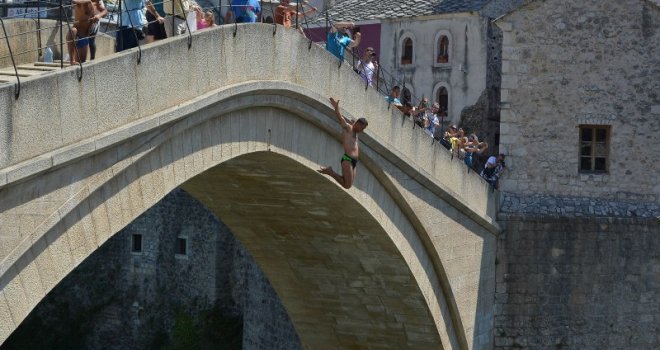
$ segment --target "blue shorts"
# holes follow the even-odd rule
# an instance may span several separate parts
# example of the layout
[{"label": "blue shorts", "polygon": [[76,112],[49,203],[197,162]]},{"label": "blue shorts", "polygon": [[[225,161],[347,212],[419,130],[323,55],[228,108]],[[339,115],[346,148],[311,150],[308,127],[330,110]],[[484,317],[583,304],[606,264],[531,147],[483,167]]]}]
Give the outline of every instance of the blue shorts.
[{"label": "blue shorts", "polygon": [[88,46],[89,44],[89,40],[86,36],[85,38],[81,38],[77,39],[76,43],[76,47],[78,48],[82,48]]}]

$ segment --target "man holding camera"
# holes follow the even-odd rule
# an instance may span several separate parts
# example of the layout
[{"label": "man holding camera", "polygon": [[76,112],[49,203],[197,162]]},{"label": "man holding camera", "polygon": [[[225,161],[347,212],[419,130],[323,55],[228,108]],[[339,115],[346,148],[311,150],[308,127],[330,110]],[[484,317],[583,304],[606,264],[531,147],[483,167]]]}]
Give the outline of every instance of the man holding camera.
[{"label": "man holding camera", "polygon": [[368,86],[373,86],[374,72],[378,69],[378,65],[374,58],[377,55],[372,47],[368,47],[364,52],[362,57],[357,66],[357,72]]},{"label": "man holding camera", "polygon": [[[158,13],[150,0],[121,0],[122,11],[120,19],[120,27],[116,34],[116,52],[120,52],[127,49],[137,47],[139,41],[144,39],[145,37],[143,29],[147,23],[145,15],[145,9],[149,11],[152,15]],[[163,19],[160,15],[157,19],[161,24]]]}]

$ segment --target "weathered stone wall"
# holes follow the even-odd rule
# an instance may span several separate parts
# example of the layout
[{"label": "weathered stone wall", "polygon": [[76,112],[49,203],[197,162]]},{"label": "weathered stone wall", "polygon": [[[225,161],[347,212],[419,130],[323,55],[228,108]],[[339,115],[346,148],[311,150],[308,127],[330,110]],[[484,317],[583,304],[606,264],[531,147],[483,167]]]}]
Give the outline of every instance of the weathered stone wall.
[{"label": "weathered stone wall", "polygon": [[[502,77],[501,148],[508,156],[509,171],[502,180],[502,188],[509,192],[528,195],[536,193],[596,197],[625,200],[657,201],[660,196],[655,155],[660,154],[660,44],[660,8],[654,3],[644,0],[588,0],[582,1],[549,0],[530,2],[496,22],[504,32]],[[612,126],[607,174],[587,174],[579,172],[579,128],[582,123]]]},{"label": "weathered stone wall", "polygon": [[544,217],[536,215],[516,215],[503,217],[507,230],[498,238],[495,322],[495,349],[656,349],[660,348],[660,244],[660,226],[657,218],[636,219]]},{"label": "weathered stone wall", "polygon": [[[288,316],[274,291],[255,262],[222,222],[184,191],[175,190],[108,241],[80,265],[45,298],[7,341],[1,349],[124,349],[161,348],[174,345],[197,344],[203,349],[208,342],[222,343],[229,348],[257,349],[300,349],[298,337]],[[175,255],[175,241],[181,235],[189,238],[189,255],[185,257]],[[143,234],[143,253],[131,253],[131,238],[132,234]],[[193,327],[185,327],[188,317],[193,323]],[[185,335],[190,329],[196,332]]]}]

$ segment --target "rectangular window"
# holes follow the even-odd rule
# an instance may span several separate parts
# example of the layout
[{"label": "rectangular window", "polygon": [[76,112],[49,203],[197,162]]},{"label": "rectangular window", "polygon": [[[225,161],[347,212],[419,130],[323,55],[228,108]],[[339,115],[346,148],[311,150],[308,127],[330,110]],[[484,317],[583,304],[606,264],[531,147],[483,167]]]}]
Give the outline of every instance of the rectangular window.
[{"label": "rectangular window", "polygon": [[131,252],[136,253],[141,253],[142,251],[142,235],[140,234],[134,234],[132,235]]},{"label": "rectangular window", "polygon": [[178,237],[176,241],[176,255],[180,255],[185,256],[187,255],[187,247],[188,241],[187,237]]},{"label": "rectangular window", "polygon": [[609,147],[611,126],[602,125],[580,125],[580,154],[579,171],[589,173],[607,173],[608,169]]}]

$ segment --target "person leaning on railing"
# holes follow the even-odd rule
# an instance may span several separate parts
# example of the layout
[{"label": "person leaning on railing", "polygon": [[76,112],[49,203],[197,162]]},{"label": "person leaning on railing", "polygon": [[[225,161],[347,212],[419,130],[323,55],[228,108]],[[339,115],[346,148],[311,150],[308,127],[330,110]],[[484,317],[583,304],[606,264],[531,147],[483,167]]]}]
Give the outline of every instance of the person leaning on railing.
[{"label": "person leaning on railing", "polygon": [[153,11],[147,7],[146,15],[147,25],[147,33],[146,37],[147,43],[151,43],[157,40],[167,39],[167,34],[164,23],[165,21],[161,14],[165,14],[163,3],[163,0],[157,0],[153,5]]},{"label": "person leaning on railing", "polygon": [[358,63],[356,70],[363,80],[368,86],[373,86],[374,74],[378,68],[378,64],[375,60],[376,53],[372,47],[367,47],[363,54],[363,56]]},{"label": "person leaning on railing", "polygon": [[232,0],[230,8],[227,12],[224,19],[225,24],[231,23],[232,17],[233,17],[235,23],[255,23],[258,17],[261,13],[261,8],[258,0]]},{"label": "person leaning on railing", "polygon": [[122,6],[123,4],[120,20],[121,25],[116,35],[116,52],[120,52],[127,49],[133,48],[138,46],[139,40],[146,38],[142,30],[147,23],[145,15],[145,9],[146,9],[153,14],[157,13],[151,1],[149,0],[122,0]]},{"label": "person leaning on railing", "polygon": [[506,168],[505,161],[505,155],[500,153],[497,157],[493,156],[489,157],[483,169],[480,174],[494,189],[499,189],[499,179],[504,172]]},{"label": "person leaning on railing", "polygon": [[488,146],[487,142],[480,142],[476,134],[473,133],[469,135],[467,139],[467,144],[463,145],[463,149],[465,153],[464,160],[465,164],[472,169],[474,162],[474,154],[480,155],[487,150]]},{"label": "person leaning on railing", "polygon": [[440,120],[438,117],[439,105],[436,101],[432,106],[430,113],[425,113],[424,118],[424,128],[427,134],[433,138],[436,133],[436,129],[440,128]]},{"label": "person leaning on railing", "polygon": [[215,21],[214,13],[213,12],[209,10],[210,11],[206,11],[204,15],[204,19],[206,23],[206,27],[208,28],[216,26]]},{"label": "person leaning on railing", "polygon": [[187,31],[186,20],[190,8],[190,4],[188,0],[155,0],[158,1],[162,1],[164,13],[167,15],[165,21],[165,28],[167,37],[171,37],[185,33]]},{"label": "person leaning on railing", "polygon": [[346,48],[350,48],[357,47],[361,40],[361,33],[355,33],[354,38],[351,38],[348,29],[354,27],[354,24],[350,22],[336,22],[338,23],[333,23],[327,35],[326,42],[326,49],[340,60],[344,61],[344,53]]},{"label": "person leaning on railing", "polygon": [[304,17],[318,10],[314,7],[309,5],[307,1],[305,0],[302,1],[302,6],[307,5],[311,8],[307,11],[299,12],[296,5],[291,5],[289,0],[280,0],[280,3],[275,10],[274,19],[275,23],[282,25],[287,28],[292,26],[296,15],[298,17]]},{"label": "person leaning on railing", "polygon": [[399,98],[400,94],[400,88],[397,84],[396,86],[392,87],[390,94],[391,95],[386,96],[385,99],[388,103],[391,103],[398,107],[402,106],[401,102]]}]

